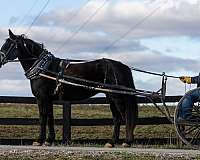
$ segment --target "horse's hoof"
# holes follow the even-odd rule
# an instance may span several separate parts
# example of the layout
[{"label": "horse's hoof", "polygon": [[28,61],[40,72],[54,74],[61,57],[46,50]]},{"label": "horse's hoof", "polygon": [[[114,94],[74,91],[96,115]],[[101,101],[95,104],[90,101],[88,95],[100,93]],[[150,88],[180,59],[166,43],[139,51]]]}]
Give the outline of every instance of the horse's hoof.
[{"label": "horse's hoof", "polygon": [[113,148],[115,146],[111,145],[113,144],[107,143],[103,146],[106,148]]},{"label": "horse's hoof", "polygon": [[52,143],[51,143],[47,141],[46,140],[42,146],[52,146]]},{"label": "horse's hoof", "polygon": [[129,148],[131,145],[127,143],[123,143],[122,146],[122,147],[126,148]]},{"label": "horse's hoof", "polygon": [[64,146],[68,146],[72,144],[71,141],[63,141],[62,144]]},{"label": "horse's hoof", "polygon": [[42,144],[36,141],[31,144],[34,146],[42,146]]}]

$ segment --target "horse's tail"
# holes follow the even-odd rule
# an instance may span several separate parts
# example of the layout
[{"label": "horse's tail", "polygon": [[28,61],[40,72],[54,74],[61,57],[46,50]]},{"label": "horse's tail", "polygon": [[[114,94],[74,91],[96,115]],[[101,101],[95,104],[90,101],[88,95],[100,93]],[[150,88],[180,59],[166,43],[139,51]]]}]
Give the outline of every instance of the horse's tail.
[{"label": "horse's tail", "polygon": [[105,71],[105,75],[108,83],[110,83],[116,85],[121,85],[130,88],[135,89],[135,87],[132,75],[131,69],[126,65],[120,62],[108,59],[103,59],[105,63],[104,62]]},{"label": "horse's tail", "polygon": [[[108,59],[104,59],[105,68],[105,72],[106,82],[110,84],[117,85],[119,85],[124,86],[128,88],[135,89],[134,81],[132,76],[132,72],[130,68],[126,65],[120,62]],[[137,107],[137,97],[134,95],[124,95],[121,97],[130,97],[131,101],[135,104],[135,107]]]}]

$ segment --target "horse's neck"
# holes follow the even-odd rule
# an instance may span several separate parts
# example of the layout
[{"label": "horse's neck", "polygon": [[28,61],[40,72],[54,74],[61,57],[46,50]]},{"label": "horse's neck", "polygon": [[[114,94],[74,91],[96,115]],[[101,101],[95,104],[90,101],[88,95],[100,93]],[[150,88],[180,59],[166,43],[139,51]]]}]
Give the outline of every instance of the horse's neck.
[{"label": "horse's neck", "polygon": [[[31,68],[36,60],[38,60],[34,58],[39,56],[37,55],[40,55],[44,50],[41,46],[36,43],[35,43],[31,40],[24,40],[24,43],[27,45],[23,47],[20,47],[18,51],[19,51],[20,54],[18,54],[18,58],[25,72]],[[34,47],[34,51],[33,49]]]},{"label": "horse's neck", "polygon": [[21,58],[19,58],[19,60],[21,64],[21,65],[25,72],[29,69],[30,69],[33,64],[34,64],[35,60],[28,60],[26,61],[25,59]]},{"label": "horse's neck", "polygon": [[23,51],[25,52],[19,52],[23,54],[18,55],[18,58],[21,64],[23,69],[24,69],[25,72],[32,67],[34,63],[34,62],[37,60],[32,57],[30,57],[30,56],[27,52]]}]

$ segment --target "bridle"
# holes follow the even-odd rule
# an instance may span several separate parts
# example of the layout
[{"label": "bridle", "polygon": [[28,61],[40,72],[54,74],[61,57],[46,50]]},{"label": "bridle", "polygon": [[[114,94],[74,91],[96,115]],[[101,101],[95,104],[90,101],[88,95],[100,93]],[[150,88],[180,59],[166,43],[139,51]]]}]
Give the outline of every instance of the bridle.
[{"label": "bridle", "polygon": [[[7,57],[12,53],[13,55],[13,50],[17,48],[17,44],[16,41],[15,41],[10,38],[9,38],[12,42],[9,48],[5,53],[1,51],[0,52],[1,63],[3,64],[7,63],[6,57]],[[15,54],[14,56],[16,56]]]},{"label": "bridle", "polygon": [[11,44],[9,48],[5,53],[1,51],[0,52],[0,57],[1,61],[0,63],[3,64],[7,63],[8,62],[18,62],[20,61],[19,60],[7,60],[6,59],[10,54],[14,54],[15,57],[17,57],[16,53],[14,52],[13,51],[13,50],[18,48],[19,46],[19,45],[25,49],[27,54],[28,54],[33,58],[29,58],[21,59],[20,60],[21,61],[26,61],[35,60],[39,58],[33,54],[32,53],[27,47],[26,44],[25,40],[23,38],[19,40],[23,41],[21,42],[22,43],[18,42],[18,38],[17,40],[14,40],[10,38],[7,39],[11,40]]}]

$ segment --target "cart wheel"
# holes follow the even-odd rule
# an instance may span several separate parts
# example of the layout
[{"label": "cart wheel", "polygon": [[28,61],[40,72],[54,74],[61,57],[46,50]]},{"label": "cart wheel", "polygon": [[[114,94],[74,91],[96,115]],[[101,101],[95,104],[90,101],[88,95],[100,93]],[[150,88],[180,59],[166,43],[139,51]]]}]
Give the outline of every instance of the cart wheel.
[{"label": "cart wheel", "polygon": [[200,149],[200,103],[198,102],[193,104],[192,109],[192,114],[191,116],[192,118],[188,120],[180,120],[179,115],[181,114],[179,114],[181,110],[181,105],[183,101],[186,97],[190,95],[194,92],[198,90],[200,93],[200,88],[196,88],[196,89],[191,90],[186,93],[181,99],[178,104],[175,110],[174,121],[175,128],[177,132],[178,135],[183,142],[191,147],[196,149]]}]

